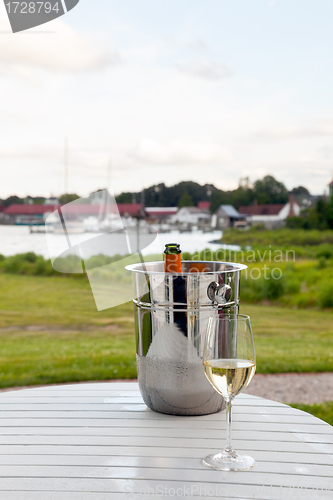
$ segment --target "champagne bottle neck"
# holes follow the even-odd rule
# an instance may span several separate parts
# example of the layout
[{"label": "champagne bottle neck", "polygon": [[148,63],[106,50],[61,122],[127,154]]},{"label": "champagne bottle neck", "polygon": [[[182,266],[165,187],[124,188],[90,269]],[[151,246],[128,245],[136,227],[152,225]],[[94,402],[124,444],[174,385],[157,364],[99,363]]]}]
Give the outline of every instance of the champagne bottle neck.
[{"label": "champagne bottle neck", "polygon": [[182,271],[181,258],[181,254],[180,245],[178,244],[166,244],[166,247],[164,252],[165,254],[165,260],[164,271],[167,273],[181,273]]}]

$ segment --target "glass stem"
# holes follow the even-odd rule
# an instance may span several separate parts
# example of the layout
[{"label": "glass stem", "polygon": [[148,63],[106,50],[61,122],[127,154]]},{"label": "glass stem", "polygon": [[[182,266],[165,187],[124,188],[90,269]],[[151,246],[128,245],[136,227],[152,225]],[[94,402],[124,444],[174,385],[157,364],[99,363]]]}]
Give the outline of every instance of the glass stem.
[{"label": "glass stem", "polygon": [[230,398],[226,399],[226,433],[227,441],[226,446],[224,452],[225,454],[232,455],[234,452],[231,441],[231,426],[232,406],[232,400],[233,399]]}]

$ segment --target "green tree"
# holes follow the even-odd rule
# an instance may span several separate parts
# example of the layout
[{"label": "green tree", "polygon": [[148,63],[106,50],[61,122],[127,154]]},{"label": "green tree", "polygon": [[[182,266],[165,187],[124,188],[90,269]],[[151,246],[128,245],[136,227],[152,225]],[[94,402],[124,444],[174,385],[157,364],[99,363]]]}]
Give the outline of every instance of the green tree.
[{"label": "green tree", "polygon": [[191,196],[186,190],[181,196],[178,203],[178,207],[181,208],[185,206],[194,206],[193,198]]},{"label": "green tree", "polygon": [[303,211],[299,217],[288,218],[286,222],[287,227],[293,228],[312,229],[324,230],[327,229],[333,229],[333,197],[327,200],[323,197],[318,199],[316,204],[308,209]]},{"label": "green tree", "polygon": [[246,187],[238,187],[237,189],[231,192],[230,193],[230,204],[234,206],[237,210],[238,209],[242,206],[246,206],[252,204],[254,201],[255,197],[253,189]]},{"label": "green tree", "polygon": [[211,213],[214,213],[218,209],[220,205],[226,204],[230,204],[230,192],[220,191],[216,191],[212,196],[210,208]]},{"label": "green tree", "polygon": [[46,200],[46,198],[44,197],[27,197],[30,198],[33,202],[33,204],[36,204],[43,205]]},{"label": "green tree", "polygon": [[286,221],[286,227],[290,228],[291,229],[308,229],[309,224],[307,218],[300,216],[294,216],[292,217],[288,217]]},{"label": "green tree", "polygon": [[7,207],[13,204],[24,204],[24,199],[17,197],[19,196],[14,195],[10,196],[2,202],[5,207]]},{"label": "green tree", "polygon": [[325,228],[327,219],[326,218],[328,206],[326,200],[323,196],[323,198],[319,198],[317,201],[316,208],[316,213],[318,221],[318,226],[321,226],[321,228]]},{"label": "green tree", "polygon": [[287,203],[288,199],[288,191],[282,182],[278,182],[273,176],[269,175],[260,180],[257,180],[254,184],[254,198],[257,200],[258,204],[270,204]]},{"label": "green tree", "polygon": [[136,200],[140,200],[140,196],[138,193],[134,193],[126,192],[127,193],[122,193],[115,198],[117,203],[131,203],[133,202],[133,198]]},{"label": "green tree", "polygon": [[74,194],[64,194],[59,197],[59,200],[61,204],[66,204],[76,200],[80,198],[79,197],[78,195],[73,193]]},{"label": "green tree", "polygon": [[178,206],[180,199],[184,192],[186,192],[191,196],[193,204],[196,206],[200,201],[210,201],[213,194],[217,191],[216,187],[210,184],[207,184],[203,186],[193,181],[184,181],[169,187],[163,183],[152,186],[144,190],[145,205],[148,207],[157,206]]},{"label": "green tree", "polygon": [[331,197],[331,198],[327,204],[326,213],[326,219],[328,228],[333,229],[333,197]]},{"label": "green tree", "polygon": [[216,191],[212,197],[210,209],[213,214],[217,210],[220,205],[233,205],[237,210],[241,206],[246,206],[251,204],[254,200],[254,194],[253,189],[246,187],[239,187],[233,191]]},{"label": "green tree", "polygon": [[301,195],[310,195],[309,191],[304,187],[303,186],[299,186],[295,188],[293,188],[290,192],[290,193],[296,195],[296,196]]}]

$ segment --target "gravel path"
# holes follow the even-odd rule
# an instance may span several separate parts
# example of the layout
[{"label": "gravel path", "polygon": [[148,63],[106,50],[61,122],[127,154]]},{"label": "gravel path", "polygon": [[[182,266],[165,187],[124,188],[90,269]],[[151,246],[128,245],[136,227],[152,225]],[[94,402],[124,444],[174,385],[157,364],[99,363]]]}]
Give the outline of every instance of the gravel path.
[{"label": "gravel path", "polygon": [[272,374],[266,375],[260,374],[256,374],[248,387],[244,392],[249,394],[284,403],[298,403],[311,404],[322,403],[326,401],[333,401],[333,372],[327,373],[308,373],[300,374],[296,373],[288,374]]},{"label": "gravel path", "polygon": [[[253,395],[284,403],[298,403],[311,404],[322,403],[326,401],[333,401],[333,372],[327,373],[310,373],[300,374],[296,373],[288,374],[272,374],[266,375],[260,374],[256,374],[249,386],[244,392]],[[31,386],[27,387],[16,387],[0,390],[0,392],[4,392],[42,386]],[[110,381],[103,381],[103,383],[118,382],[132,382],[137,380],[114,380]],[[51,384],[55,386],[61,384]]]}]

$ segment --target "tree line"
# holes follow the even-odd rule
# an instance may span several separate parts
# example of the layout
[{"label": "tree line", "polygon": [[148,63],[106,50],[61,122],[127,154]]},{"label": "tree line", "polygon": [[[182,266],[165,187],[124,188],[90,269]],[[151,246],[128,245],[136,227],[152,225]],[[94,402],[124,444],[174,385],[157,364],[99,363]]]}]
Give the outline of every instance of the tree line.
[{"label": "tree line", "polygon": [[[0,205],[5,206],[3,207],[8,207],[13,204],[26,204],[43,205],[48,198],[40,196],[35,197],[31,196],[21,197],[14,195],[12,195],[5,199],[0,199]],[[57,198],[61,204],[65,204],[80,198],[79,195],[72,193],[74,194],[64,194]]]},{"label": "tree line", "polygon": [[[226,191],[217,188],[211,184],[201,185],[192,181],[184,181],[172,186],[167,186],[163,183],[149,187],[140,192],[133,193],[129,192],[123,193],[116,197],[116,202],[123,203],[142,202],[148,207],[167,207],[176,206],[180,208],[184,206],[197,206],[200,201],[209,201],[211,211],[215,212],[218,207],[223,204],[228,204],[232,205],[237,209],[241,206],[254,204],[255,200],[258,204],[283,204],[288,201],[289,193],[287,189],[283,183],[276,180],[273,176],[267,175],[262,179],[255,181],[253,185],[246,184],[240,185],[237,189]],[[308,189],[300,186],[290,192],[296,195],[309,195]]]},{"label": "tree line", "polygon": [[[225,190],[219,189],[212,184],[201,185],[192,181],[184,181],[172,186],[167,186],[163,183],[157,184],[145,189],[140,192],[125,192],[115,197],[118,203],[142,203],[147,207],[170,207],[197,206],[199,202],[204,201],[210,202],[210,210],[214,213],[221,204],[232,205],[237,209],[241,206],[251,205],[256,202],[259,204],[284,204],[288,201],[289,193],[285,185],[269,174],[262,179],[257,180],[251,185],[247,182],[241,184],[234,190]],[[6,207],[14,203],[19,204],[28,203],[43,204],[47,198],[43,197],[32,197],[30,196],[23,198],[16,196],[11,196],[6,199],[0,201],[0,203]],[[58,198],[61,204],[66,204],[79,198],[79,195],[75,194],[63,194]],[[290,192],[296,195],[309,195],[308,189],[300,186]]]}]

